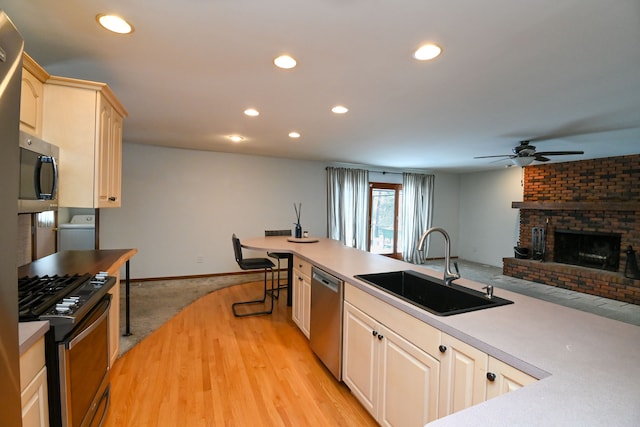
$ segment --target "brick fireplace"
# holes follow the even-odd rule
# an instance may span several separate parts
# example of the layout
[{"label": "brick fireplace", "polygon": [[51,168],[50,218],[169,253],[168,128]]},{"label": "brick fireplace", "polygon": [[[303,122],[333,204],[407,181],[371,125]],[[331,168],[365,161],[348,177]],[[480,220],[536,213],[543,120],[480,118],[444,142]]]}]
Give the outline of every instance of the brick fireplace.
[{"label": "brick fireplace", "polygon": [[[503,258],[503,271],[505,275],[640,305],[640,281],[624,277],[628,245],[640,254],[640,155],[618,157],[529,166],[524,168],[524,193],[522,202],[513,202],[513,207],[520,209],[520,246],[527,247],[533,254],[532,241],[532,230],[543,230],[546,241],[543,253],[534,259]],[[556,231],[580,234],[588,236],[619,236],[618,256],[604,269],[586,265],[571,265],[554,261]],[[593,260],[604,256],[595,250],[581,252],[582,257]]]}]

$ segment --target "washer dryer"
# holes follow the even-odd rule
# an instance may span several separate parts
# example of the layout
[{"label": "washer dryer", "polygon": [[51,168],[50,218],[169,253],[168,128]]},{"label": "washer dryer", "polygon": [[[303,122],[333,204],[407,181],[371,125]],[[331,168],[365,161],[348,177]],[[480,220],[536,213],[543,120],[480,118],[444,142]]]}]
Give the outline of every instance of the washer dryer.
[{"label": "washer dryer", "polygon": [[58,250],[91,250],[95,249],[95,215],[74,215],[71,219],[70,223],[59,224],[58,229]]}]

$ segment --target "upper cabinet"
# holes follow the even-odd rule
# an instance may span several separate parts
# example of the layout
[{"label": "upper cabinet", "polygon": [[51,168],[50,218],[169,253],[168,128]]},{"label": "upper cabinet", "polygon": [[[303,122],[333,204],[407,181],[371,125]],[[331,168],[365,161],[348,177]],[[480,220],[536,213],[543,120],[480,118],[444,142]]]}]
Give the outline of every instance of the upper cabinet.
[{"label": "upper cabinet", "polygon": [[47,81],[44,88],[43,129],[42,135],[44,139],[60,147],[59,205],[67,207],[103,208],[121,206],[121,176],[123,119],[127,112],[108,86],[102,83],[52,76]]},{"label": "upper cabinet", "polygon": [[28,54],[23,53],[23,68],[21,86],[20,125],[20,129],[35,136],[42,137],[43,108],[44,82],[49,78],[49,74],[32,59]]}]

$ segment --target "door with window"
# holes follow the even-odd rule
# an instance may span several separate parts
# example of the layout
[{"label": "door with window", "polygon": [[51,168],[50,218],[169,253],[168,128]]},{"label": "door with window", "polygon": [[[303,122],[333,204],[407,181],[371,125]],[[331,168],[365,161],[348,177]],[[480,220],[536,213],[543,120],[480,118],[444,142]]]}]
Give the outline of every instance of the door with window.
[{"label": "door with window", "polygon": [[381,254],[400,259],[402,255],[399,251],[399,245],[402,229],[400,214],[400,208],[402,201],[402,184],[380,183],[374,183],[370,183],[369,202],[369,251],[373,253]]}]

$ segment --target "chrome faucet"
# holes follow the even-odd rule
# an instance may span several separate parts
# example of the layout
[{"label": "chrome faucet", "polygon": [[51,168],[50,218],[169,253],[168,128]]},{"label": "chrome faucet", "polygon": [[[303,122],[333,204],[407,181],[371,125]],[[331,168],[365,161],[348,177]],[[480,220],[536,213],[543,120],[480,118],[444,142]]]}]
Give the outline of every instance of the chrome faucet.
[{"label": "chrome faucet", "polygon": [[456,262],[454,265],[457,273],[453,273],[450,268],[450,238],[448,234],[444,229],[437,227],[432,227],[425,231],[421,236],[418,243],[417,248],[418,251],[423,251],[426,239],[431,233],[435,232],[439,232],[444,236],[445,242],[445,258],[444,281],[445,285],[451,285],[452,282],[460,277],[458,267]]}]

